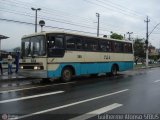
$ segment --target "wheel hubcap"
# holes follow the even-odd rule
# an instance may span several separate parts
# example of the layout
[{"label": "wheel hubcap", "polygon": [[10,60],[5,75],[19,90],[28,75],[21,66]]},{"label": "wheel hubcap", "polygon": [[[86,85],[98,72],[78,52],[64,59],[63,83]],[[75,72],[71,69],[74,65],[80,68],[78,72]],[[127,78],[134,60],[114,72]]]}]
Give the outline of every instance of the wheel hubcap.
[{"label": "wheel hubcap", "polygon": [[65,70],[64,73],[64,79],[68,80],[69,78],[70,80],[71,74],[69,70]]}]

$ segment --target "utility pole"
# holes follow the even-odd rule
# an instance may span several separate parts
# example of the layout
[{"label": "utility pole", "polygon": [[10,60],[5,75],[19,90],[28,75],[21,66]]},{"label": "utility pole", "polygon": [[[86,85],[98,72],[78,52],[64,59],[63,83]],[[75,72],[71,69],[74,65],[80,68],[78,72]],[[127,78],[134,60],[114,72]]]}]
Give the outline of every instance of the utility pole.
[{"label": "utility pole", "polygon": [[[129,36],[128,40],[131,41],[131,34],[133,34],[133,32],[127,32],[127,33]],[[134,40],[132,40],[132,44],[133,54],[133,57],[135,52],[134,49]]]},{"label": "utility pole", "polygon": [[98,13],[96,13],[96,15],[98,19],[97,32],[97,37],[99,37],[99,22],[100,14]]},{"label": "utility pole", "polygon": [[145,21],[147,26],[146,27],[146,42],[145,40],[146,48],[146,67],[148,67],[148,56],[149,52],[148,45],[149,42],[148,41],[149,36],[148,33],[148,24],[150,21],[147,15],[147,19]]},{"label": "utility pole", "polygon": [[130,42],[131,38],[131,34],[133,34],[133,32],[127,32],[127,33],[129,36],[128,40],[129,39]]},{"label": "utility pole", "polygon": [[37,11],[40,11],[42,9],[40,8],[35,9],[37,8],[31,8],[34,12],[35,10],[35,32],[37,32]]}]

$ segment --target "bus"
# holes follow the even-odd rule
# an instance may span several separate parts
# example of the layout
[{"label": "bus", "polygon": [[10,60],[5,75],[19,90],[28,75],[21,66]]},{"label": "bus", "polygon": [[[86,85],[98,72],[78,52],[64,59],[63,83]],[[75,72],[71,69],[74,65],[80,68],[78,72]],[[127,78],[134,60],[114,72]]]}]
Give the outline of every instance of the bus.
[{"label": "bus", "polygon": [[21,54],[22,58],[20,61],[20,74],[26,76],[24,77],[29,77],[42,78],[43,80],[48,79],[55,79],[59,78],[66,82],[70,81],[74,76],[88,75],[92,75],[96,76],[100,73],[111,73],[112,75],[116,75],[118,71],[125,71],[133,68],[133,58],[132,43],[128,41],[111,39],[83,35],[81,34],[65,32],[40,32],[42,33],[37,33],[29,35],[23,36],[21,41]]}]

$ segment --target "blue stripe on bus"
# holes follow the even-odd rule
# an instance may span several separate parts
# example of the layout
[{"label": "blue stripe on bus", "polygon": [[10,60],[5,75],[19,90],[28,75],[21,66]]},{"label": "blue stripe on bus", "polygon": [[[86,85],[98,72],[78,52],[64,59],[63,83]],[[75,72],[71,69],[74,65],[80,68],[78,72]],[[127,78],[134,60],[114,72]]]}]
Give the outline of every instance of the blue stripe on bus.
[{"label": "blue stripe on bus", "polygon": [[54,71],[50,70],[48,72],[48,77],[51,78],[59,77],[61,76],[61,72],[64,67],[68,65],[72,66],[75,70],[75,74],[78,76],[79,75],[91,74],[102,73],[111,72],[111,68],[113,64],[117,64],[119,67],[119,71],[123,71],[131,69],[133,69],[133,61],[129,61],[131,62],[116,62],[100,63],[76,63],[64,64],[60,64],[58,68]]}]

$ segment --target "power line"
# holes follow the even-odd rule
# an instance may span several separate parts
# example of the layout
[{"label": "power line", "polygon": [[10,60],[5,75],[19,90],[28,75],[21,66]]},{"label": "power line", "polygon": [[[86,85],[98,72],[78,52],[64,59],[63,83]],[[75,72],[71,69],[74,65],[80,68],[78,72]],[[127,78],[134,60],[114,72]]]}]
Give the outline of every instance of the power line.
[{"label": "power line", "polygon": [[138,16],[132,15],[128,13],[120,11],[116,11],[113,7],[105,6],[104,5],[104,4],[99,3],[101,4],[99,4],[95,2],[92,1],[92,2],[88,0],[83,0],[91,4],[93,4],[97,6],[103,7],[103,8],[112,10],[112,12],[119,13],[120,13],[127,16],[131,16],[134,17],[132,16],[140,18]]},{"label": "power line", "polygon": [[[6,3],[7,1],[8,4],[13,3],[17,5],[20,5],[24,6],[20,8],[24,8],[29,9],[31,5],[33,5],[38,7],[40,7],[36,5],[38,4],[33,4],[32,2],[32,4],[28,2],[24,2],[17,0],[13,0],[15,1],[11,0],[5,1],[7,0],[1,0],[1,2],[5,2]],[[50,9],[43,6],[44,11],[43,12],[47,13],[48,10],[50,15],[51,14],[54,12],[59,12],[64,15],[68,15],[66,17],[72,16],[70,17],[75,16],[75,15],[72,15],[71,14],[66,12],[65,10],[65,12],[61,10],[60,12],[60,10]],[[132,11],[136,14],[143,16],[142,14],[137,12],[137,11],[132,10],[118,4],[116,3],[118,2],[117,0],[115,4],[115,1],[114,3],[110,1],[109,3],[113,5],[117,5],[117,7],[121,7],[121,9],[126,8],[127,10]],[[94,20],[89,18],[86,18],[79,16],[76,15],[78,17],[81,18],[78,20],[80,20],[84,19],[85,21],[86,24],[86,21],[91,22],[95,21]],[[61,14],[56,14],[56,16],[59,16]],[[103,24],[103,22],[100,23]],[[126,10],[125,12],[127,12]],[[154,21],[153,19],[152,21]],[[157,23],[156,21],[155,23]],[[155,26],[154,24],[153,26]],[[13,7],[13,4],[12,5]]]},{"label": "power line", "polygon": [[[115,5],[114,3],[110,1],[111,2],[107,2],[104,0],[95,0],[94,2],[89,0],[83,0],[91,4],[105,8],[105,9],[109,9],[113,11],[113,9],[115,13],[120,13],[127,16],[135,17],[141,19],[142,19],[142,17],[146,16],[133,10],[129,9],[125,7],[126,8],[125,10],[122,6],[118,5],[116,7],[116,3]],[[152,22],[153,20],[156,24],[157,23],[153,18]],[[126,9],[130,10],[127,12]],[[153,26],[155,26],[154,24]],[[98,2],[95,2],[96,1]],[[105,6],[106,5],[108,6]],[[116,9],[118,10],[115,10]]]},{"label": "power line", "polygon": [[[23,14],[23,11],[21,14],[19,11],[15,11],[14,13],[14,10],[6,11],[8,10],[0,10],[1,11],[3,11],[11,13],[25,16],[33,18],[35,17],[29,14],[31,13]],[[50,19],[45,18],[41,18],[41,16],[39,18],[48,20]],[[104,30],[105,31],[110,31],[108,32],[113,31],[113,29],[111,30]],[[122,31],[120,32],[117,31],[117,32],[123,34],[124,34],[124,32],[122,33]],[[96,28],[92,28],[90,29],[94,29]],[[53,21],[52,18],[51,21]],[[58,20],[57,22],[59,22]],[[86,26],[85,25],[85,27],[86,27]],[[101,30],[101,29],[100,28],[100,30]],[[102,30],[102,31],[103,31],[103,30]]]},{"label": "power line", "polygon": [[125,11],[127,10],[120,7],[115,6],[117,5],[110,3],[112,2],[104,2],[100,0],[95,0],[102,4],[108,5],[110,7],[114,9],[120,10],[121,11],[125,13],[126,13],[132,14],[136,16],[138,15],[132,12],[127,12]]},{"label": "power line", "polygon": [[[60,13],[68,17],[68,16],[73,17],[74,16],[75,18],[75,15],[70,15],[72,14],[65,12],[67,11],[64,12],[59,10],[51,9],[47,8],[43,6],[37,6],[37,4],[33,4],[29,3],[16,0],[12,1],[12,0],[7,1],[5,0],[1,0],[6,3],[6,1],[8,5],[12,3],[12,6],[14,3],[15,6],[20,5],[17,7],[22,6],[24,6],[20,8],[23,8],[28,9],[32,6],[30,5],[39,7],[43,8],[43,12],[47,13],[48,11],[51,15],[51,13],[56,12]],[[89,18],[86,18],[76,15],[76,17],[83,19],[86,21],[93,22],[93,20]],[[29,7],[26,7],[27,6]]]},{"label": "power line", "polygon": [[128,8],[119,4],[118,5],[116,0],[116,3],[112,1],[107,1],[107,2],[104,0],[97,0],[100,1],[104,1],[104,3],[109,4],[113,5],[112,6],[122,10],[123,11],[127,12],[126,10],[130,10],[128,12],[131,13],[132,13],[139,16],[144,17],[144,14],[138,12],[134,10]]},{"label": "power line", "polygon": [[[58,16],[62,16],[64,19],[66,16],[67,13],[67,17],[67,18],[72,19],[72,20],[77,21],[77,19],[75,20],[72,18],[74,17],[70,18],[72,15],[68,14],[69,13],[64,12],[63,15],[57,14],[56,14],[53,12],[58,10],[50,9],[47,8],[47,10],[51,11],[49,12],[47,12],[45,8],[41,7],[41,8],[44,10],[40,12],[43,13],[50,15],[53,14],[55,17],[55,15]],[[10,2],[6,4],[9,5],[13,6],[13,5],[17,7],[21,7],[21,8],[29,10],[28,9],[30,8],[31,4],[29,4],[29,7],[26,7],[27,2],[26,4],[26,2],[22,2],[22,1],[17,2],[10,0]],[[84,18],[82,17],[77,16],[81,19],[78,19],[79,22],[79,20],[83,21],[83,25],[84,23],[89,23],[87,22],[93,23],[93,20],[89,19],[88,20],[86,19],[82,19]],[[105,23],[104,24],[103,26],[106,26],[106,24],[107,24],[107,25],[107,29],[109,26],[112,28],[113,28],[113,25],[109,25],[108,26],[108,23]],[[114,29],[118,27],[114,25],[115,26]],[[101,29],[106,29],[102,27],[101,27]],[[23,6],[18,6],[18,5],[22,5]],[[7,2],[9,1],[5,1],[3,2]],[[103,23],[102,21],[101,24],[103,24]],[[65,17],[63,16],[64,15],[65,15]],[[86,20],[88,21],[86,22],[86,21]]]},{"label": "power line", "polygon": [[[79,25],[81,26],[77,25],[79,23],[74,23],[71,21],[61,19],[53,18],[46,16],[43,15],[43,18],[42,15],[39,15],[39,18],[42,18],[46,20],[51,21],[57,22],[70,25],[71,22],[73,26],[73,24],[75,24],[74,26],[82,27],[82,24]],[[20,2],[14,2],[17,0],[11,1],[13,0],[10,0],[10,2],[6,4],[10,5],[14,5],[18,7],[20,7],[24,9],[28,10],[31,8],[26,6],[30,6],[33,4],[26,4],[26,2],[18,1]],[[42,13],[48,13],[48,15],[52,16],[56,14],[54,13],[53,15],[53,11],[57,11],[57,10],[50,9],[46,8],[48,9],[41,8],[45,10],[42,11]],[[105,31],[111,32],[109,31],[113,31],[113,30],[118,32],[118,30],[116,30],[114,29],[117,29],[117,27],[113,27],[111,24],[112,30],[109,30],[107,26],[107,29],[107,30],[106,29],[106,28],[102,27],[100,27],[100,30]],[[83,21],[83,27],[87,28],[90,27],[89,29],[96,29],[96,27],[85,25]],[[66,12],[60,12],[64,15],[61,15],[64,19],[65,17],[63,16],[70,16],[70,14],[69,14]],[[32,16],[32,13],[29,13],[23,12],[24,14],[22,15],[26,14],[28,14],[24,16],[32,17],[32,18],[35,16]],[[19,12],[19,16],[22,11],[16,11],[18,12],[13,14],[18,14]],[[88,20],[92,21],[90,20],[92,19],[84,19],[86,20],[85,23],[88,23]],[[84,18],[79,16],[79,18],[81,18],[80,20]],[[74,19],[72,18],[73,21],[76,21],[74,17]],[[5,2],[7,1],[3,0],[1,1]],[[11,12],[15,11],[13,10],[9,11]],[[106,22],[104,25],[100,25],[103,26],[105,26]],[[121,32],[123,31],[121,30],[119,30]],[[104,22],[100,23],[103,24],[103,23]],[[126,29],[125,33],[127,31]],[[65,14],[67,13],[67,15]],[[57,14],[55,15],[57,16]],[[120,27],[119,29],[121,29]],[[58,11],[59,12],[61,11]],[[61,14],[58,14],[59,15]]]},{"label": "power line", "polygon": [[[78,24],[76,23],[73,24],[73,22],[72,21],[68,21],[63,19],[59,19],[59,21],[58,22],[60,22],[61,21],[61,23],[71,24],[72,23],[72,25]],[[46,19],[48,18],[48,19],[53,21],[53,18],[49,18],[43,15],[43,16]],[[42,11],[42,13],[46,13],[46,12]],[[58,19],[56,19],[54,18],[54,22],[55,20],[58,20]],[[86,21],[85,22],[83,22],[83,24],[86,23]],[[82,25],[77,25],[82,27]],[[90,28],[96,29],[95,28],[91,27]],[[103,31],[108,31],[103,29]],[[89,26],[87,24],[85,26]],[[27,13],[27,14],[30,14],[30,13]],[[13,9],[12,11],[14,11]],[[72,18],[73,21],[73,18]],[[62,22],[62,21],[64,21]],[[9,4],[10,5],[10,4]],[[16,6],[17,6],[17,5]],[[27,8],[28,9],[28,8]],[[57,22],[57,21],[56,22]],[[84,27],[84,26],[83,26]],[[89,28],[89,27],[88,28]],[[101,29],[102,30],[102,29]]]},{"label": "power line", "polygon": [[[117,29],[118,27],[117,26],[113,27],[113,25],[110,25],[110,26],[112,30],[108,30],[109,25],[107,25],[107,26],[105,25],[107,24],[102,22],[100,23],[104,25],[101,26],[105,26],[107,27],[105,28],[106,27],[101,27],[99,28],[103,31],[109,31],[107,32],[113,31],[114,28],[114,31],[121,31],[121,28]],[[28,11],[28,7],[26,7],[26,4],[23,4],[24,2],[17,3],[16,1],[16,4],[17,5],[13,4],[10,3],[14,3],[15,1],[13,2],[12,1],[9,3],[6,4],[8,5],[12,5],[10,6],[14,5],[17,7],[22,7],[20,8],[27,9]],[[74,22],[70,21],[66,20],[67,19],[63,20],[65,19],[50,18],[43,15],[43,18],[48,19],[54,21],[52,20],[56,20],[61,21],[62,24],[62,21],[65,25],[66,23],[63,22],[67,22],[68,25],[68,21],[70,23],[69,24]],[[45,10],[41,11],[41,13],[45,13],[46,16],[46,13],[51,16],[51,15],[53,12],[51,13],[52,12],[47,12]],[[84,23],[89,23],[85,21],[83,21],[83,22],[83,26],[84,24],[86,28],[87,25],[87,27],[91,27],[90,26],[86,24],[86,25]],[[93,26],[92,25],[91,29],[96,29],[94,28],[93,27]],[[72,20],[76,21],[78,20],[74,20],[72,16]],[[30,15],[32,13],[26,13]],[[64,18],[64,17],[62,14],[61,16]],[[75,24],[79,24],[79,23],[73,23]],[[23,5],[23,7],[21,6],[18,5]],[[59,14],[58,14],[59,17],[61,15]],[[82,25],[82,23],[80,23],[80,25]],[[29,7],[31,5],[30,3]],[[55,14],[52,15],[53,16],[54,15],[55,16]],[[40,15],[39,15],[40,17],[42,16]],[[77,19],[80,20],[82,19]],[[43,7],[42,9],[44,9]],[[57,17],[57,13],[56,15]],[[116,29],[118,30],[115,30]]]},{"label": "power line", "polygon": [[[94,27],[86,26],[82,25],[74,24],[76,23],[71,23],[71,21],[62,21],[50,18],[45,17],[41,17],[41,16],[40,14],[38,18],[46,20],[51,21],[62,23],[71,25],[81,27],[92,29],[97,29]],[[10,13],[21,15],[30,17],[34,18],[32,17],[35,17],[28,14],[25,14],[17,12],[4,10],[0,10],[0,11],[4,11]],[[104,30],[102,31],[106,31],[108,30]],[[102,29],[101,28],[101,30],[102,30]]]},{"label": "power line", "polygon": [[[39,17],[38,18],[46,20],[51,21],[62,23],[76,26],[81,27],[83,27],[91,29],[96,29],[96,27],[92,27],[84,24],[85,25],[81,25],[74,23],[70,22],[72,21],[61,20],[63,19],[58,19],[50,18],[45,16],[41,17],[43,15],[39,15]],[[1,9],[0,7],[0,11],[4,11],[10,13],[21,15],[31,17],[33,18],[35,16],[31,16],[30,13],[25,13],[17,11],[11,10],[6,9],[8,10],[1,10]],[[112,30],[103,29],[99,28],[101,29],[99,30],[106,31],[110,32]]]},{"label": "power line", "polygon": [[[0,21],[4,21],[9,22],[22,24],[35,26],[34,25],[36,24],[27,22],[16,20],[7,19],[3,18],[0,18]],[[47,28],[52,28],[57,29],[69,31],[78,32],[90,34],[94,34],[95,36],[96,33],[89,32],[76,30],[72,29],[63,28],[50,26],[43,26]],[[99,34],[102,35],[104,34]]]},{"label": "power line", "polygon": [[[64,15],[57,14],[53,13],[55,11],[49,12],[48,12],[44,10],[40,12],[43,13],[50,15],[51,16],[52,15],[56,16],[54,15],[59,16],[60,16],[64,18],[65,18],[67,16],[67,18],[74,20],[72,16],[72,18],[67,15],[65,13],[65,17],[64,16]],[[13,6],[18,7],[20,7],[24,9],[29,10],[30,8],[31,7],[22,6],[24,7],[20,6],[14,4],[8,3],[3,3],[9,5],[13,7]],[[83,18],[79,19],[77,19],[82,21],[86,23],[92,23],[90,22],[92,21],[88,22],[87,20],[83,20]],[[5,0],[5,2],[6,2],[6,1]],[[43,9],[43,8],[42,7],[42,9]],[[44,15],[43,14],[43,16],[44,16]],[[66,20],[65,19],[65,21],[66,21]],[[93,24],[93,21],[92,22]]]},{"label": "power line", "polygon": [[[93,35],[96,35],[96,33],[89,32],[85,31],[83,31],[72,29],[65,28],[57,27],[50,26],[48,25],[49,26],[44,26],[45,28],[49,28],[63,30],[68,31],[81,33]],[[22,24],[34,26],[36,24],[27,22],[16,20],[7,19],[3,18],[0,18],[0,21],[4,21],[9,22]],[[98,34],[102,36],[105,34]]]},{"label": "power line", "polygon": [[[76,26],[83,27],[91,29],[96,29],[96,27],[92,27],[80,25],[75,24],[68,22],[70,21],[65,22],[67,21],[60,21],[56,19],[49,18],[45,17],[41,17],[41,16],[40,14],[38,18],[40,19],[44,19],[45,20],[57,22],[67,24]],[[35,16],[28,15],[30,14],[25,14],[17,12],[12,11],[0,10],[1,11],[3,11],[11,13],[25,16],[33,18]],[[113,29],[111,30],[103,29],[102,30],[100,26],[100,30],[103,31],[107,31],[105,32],[109,31],[107,32],[113,31]],[[118,31],[117,30],[117,32],[118,32]],[[122,32],[122,31],[121,30],[121,32]]]},{"label": "power line", "polygon": [[154,33],[154,32],[151,34],[160,34],[160,33]]}]

